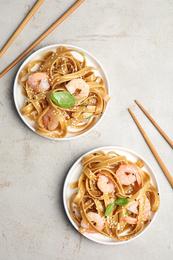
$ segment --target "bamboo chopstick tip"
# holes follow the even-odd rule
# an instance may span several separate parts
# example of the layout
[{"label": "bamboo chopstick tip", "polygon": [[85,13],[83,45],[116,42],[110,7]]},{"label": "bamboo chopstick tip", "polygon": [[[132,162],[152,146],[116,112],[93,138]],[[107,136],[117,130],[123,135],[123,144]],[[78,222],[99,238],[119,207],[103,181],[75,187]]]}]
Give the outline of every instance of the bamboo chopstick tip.
[{"label": "bamboo chopstick tip", "polygon": [[135,99],[134,101],[137,105],[139,103],[138,100]]}]

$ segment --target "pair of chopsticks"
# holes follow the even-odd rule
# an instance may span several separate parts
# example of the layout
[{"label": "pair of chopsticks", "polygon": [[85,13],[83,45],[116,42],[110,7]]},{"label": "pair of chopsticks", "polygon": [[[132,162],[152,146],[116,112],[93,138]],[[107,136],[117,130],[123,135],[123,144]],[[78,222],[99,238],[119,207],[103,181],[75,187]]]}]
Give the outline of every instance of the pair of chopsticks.
[{"label": "pair of chopsticks", "polygon": [[[73,6],[69,8],[67,12],[62,15],[54,24],[50,27],[32,44],[15,60],[2,72],[0,74],[0,78],[4,75],[12,68],[23,58],[34,48],[46,37],[61,23],[76,9],[86,0],[78,0]],[[29,13],[21,24],[15,32],[10,39],[3,48],[0,53],[0,57],[2,57],[2,56],[6,51],[15,39],[25,26],[43,2],[45,0],[38,0],[34,7],[33,8]]]},{"label": "pair of chopsticks", "polygon": [[[166,167],[156,150],[148,137],[142,127],[134,114],[130,108],[128,109],[131,115],[139,129],[148,145],[156,159],[164,173],[172,187],[173,189],[173,178]],[[170,145],[173,149],[173,143],[172,141],[160,127],[149,114],[137,100],[135,100],[136,103],[149,119],[153,124],[156,128],[162,135],[165,139]]]}]

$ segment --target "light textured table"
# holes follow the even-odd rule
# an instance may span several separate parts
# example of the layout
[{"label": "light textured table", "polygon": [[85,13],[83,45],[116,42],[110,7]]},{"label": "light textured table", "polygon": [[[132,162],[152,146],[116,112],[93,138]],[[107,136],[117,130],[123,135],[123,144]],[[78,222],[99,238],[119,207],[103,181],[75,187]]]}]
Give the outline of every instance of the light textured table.
[{"label": "light textured table", "polygon": [[[35,49],[55,43],[69,43],[85,49],[92,53],[103,65],[107,73],[111,87],[111,100],[108,111],[101,123],[92,131],[84,137],[67,142],[51,141],[38,136],[27,128],[18,116],[13,103],[13,83],[15,75],[22,61],[18,64],[0,80],[0,215],[0,260],[41,260],[98,259],[117,259],[126,260],[130,258],[147,260],[160,259],[173,259],[173,191],[171,187],[128,112],[127,108],[131,107],[172,175],[172,149],[136,105],[133,100],[137,99],[148,111],[171,138],[173,137],[173,1],[167,0],[125,0],[121,1],[109,0],[86,0],[80,7]],[[84,153],[94,148],[108,145],[117,145],[136,151],[150,163],[157,175],[161,190],[161,203],[159,212],[150,229],[138,239],[121,246],[106,246],[95,243],[87,239],[78,233],[70,223],[65,214],[62,202],[62,193],[64,180],[69,169],[75,161]],[[0,60],[0,72],[23,51],[76,1],[46,0]],[[34,4],[35,0],[0,0],[0,46],[2,47]]]}]

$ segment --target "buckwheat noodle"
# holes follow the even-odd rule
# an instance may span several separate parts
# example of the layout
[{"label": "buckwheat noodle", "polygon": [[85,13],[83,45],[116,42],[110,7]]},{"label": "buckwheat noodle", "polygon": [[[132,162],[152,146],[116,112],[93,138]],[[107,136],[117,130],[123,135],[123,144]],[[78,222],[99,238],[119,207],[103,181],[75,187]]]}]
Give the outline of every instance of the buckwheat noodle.
[{"label": "buckwheat noodle", "polygon": [[[56,51],[50,51],[42,55],[41,59],[32,61],[22,69],[19,75],[19,81],[23,88],[23,93],[26,98],[24,106],[21,110],[21,114],[28,116],[29,119],[35,121],[35,129],[41,135],[53,138],[64,138],[69,133],[75,136],[85,132],[91,128],[95,123],[98,117],[103,115],[107,103],[110,99],[104,86],[104,80],[100,77],[95,75],[94,70],[98,69],[91,66],[87,66],[86,63],[85,54],[69,48],[69,49],[63,46],[56,49]],[[72,106],[68,108],[60,107],[51,100],[50,96],[52,92],[67,91],[66,84],[73,79],[83,79],[89,86],[89,94],[80,104]],[[50,89],[41,93],[34,92],[28,85],[28,76],[37,72],[46,72],[50,77]],[[58,118],[59,122],[57,129],[51,131],[46,127],[43,124],[42,118],[49,109],[50,107],[57,118]],[[77,59],[74,55],[74,53],[80,55],[82,59]]]},{"label": "buckwheat noodle", "polygon": [[[79,230],[82,234],[87,230],[81,226],[82,218],[89,228],[96,232],[109,237],[116,241],[121,241],[128,240],[138,235],[143,229],[146,226],[150,223],[150,215],[148,215],[147,220],[144,220],[144,215],[146,204],[146,199],[148,199],[150,203],[152,212],[156,212],[159,206],[160,198],[157,190],[151,183],[150,175],[146,171],[141,170],[142,185],[139,187],[136,181],[135,183],[128,185],[122,185],[117,177],[116,172],[121,165],[131,164],[136,166],[141,169],[144,165],[142,161],[140,160],[134,163],[126,159],[127,158],[112,151],[106,154],[102,151],[98,151],[85,156],[82,160],[83,170],[78,181],[71,184],[72,188],[78,190],[72,194],[69,203],[71,218],[78,224]],[[111,179],[115,185],[115,191],[110,193],[104,193],[97,187],[97,174],[103,174]],[[128,212],[127,208],[135,202],[133,201],[139,201],[139,211],[137,217],[134,213],[132,216],[138,218],[137,224],[132,225],[124,222],[122,218]],[[90,211],[99,214],[104,221],[104,228],[101,232],[87,216]],[[114,201],[115,201],[119,198],[129,198],[129,203],[123,206],[118,206],[115,204],[111,213],[107,216],[105,216],[105,212],[108,205]]]}]

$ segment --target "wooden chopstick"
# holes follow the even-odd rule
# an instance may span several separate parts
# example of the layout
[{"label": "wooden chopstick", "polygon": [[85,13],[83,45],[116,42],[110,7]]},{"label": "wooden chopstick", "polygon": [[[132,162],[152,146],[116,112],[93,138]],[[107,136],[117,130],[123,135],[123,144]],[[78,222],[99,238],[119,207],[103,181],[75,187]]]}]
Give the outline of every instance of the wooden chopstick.
[{"label": "wooden chopstick", "polygon": [[5,45],[0,52],[0,59],[2,56],[6,51],[12,43],[22,30],[34,14],[40,6],[44,1],[45,0],[38,0],[34,7],[32,9],[20,25],[17,29],[12,36]]},{"label": "wooden chopstick", "polygon": [[131,115],[139,129],[147,143],[152,152],[160,166],[168,180],[172,187],[173,189],[173,178],[170,174],[168,170],[164,164],[162,160],[156,150],[148,137],[140,124],[134,114],[130,108],[128,109]]},{"label": "wooden chopstick", "polygon": [[166,134],[161,128],[149,114],[140,103],[136,100],[134,100],[136,103],[148,118],[153,124],[156,128],[161,134],[170,145],[173,149],[173,142]]},{"label": "wooden chopstick", "polygon": [[31,45],[14,61],[2,72],[0,74],[0,78],[4,75],[20,61],[26,55],[34,48],[46,37],[61,23],[78,7],[86,0],[78,0],[72,7],[68,9],[68,11],[64,14],[46,31]]}]

